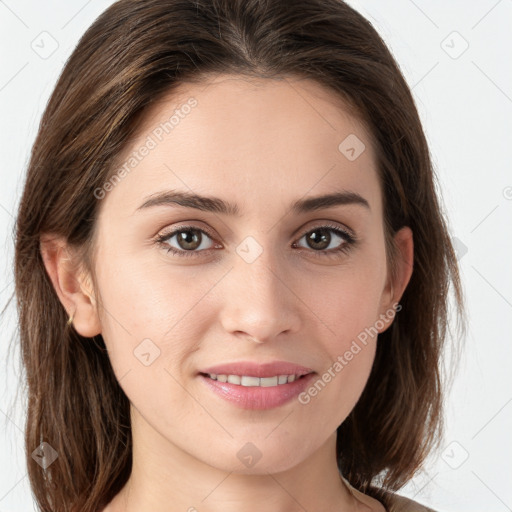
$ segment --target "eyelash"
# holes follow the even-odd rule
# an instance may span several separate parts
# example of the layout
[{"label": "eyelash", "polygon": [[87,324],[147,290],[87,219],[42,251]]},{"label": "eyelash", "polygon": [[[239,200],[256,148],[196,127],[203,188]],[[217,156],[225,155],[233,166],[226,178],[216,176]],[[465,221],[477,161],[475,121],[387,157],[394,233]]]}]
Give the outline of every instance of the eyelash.
[{"label": "eyelash", "polygon": [[[298,240],[302,238],[306,235],[317,230],[326,229],[334,232],[339,236],[344,239],[344,243],[339,247],[335,249],[325,250],[318,250],[308,249],[312,252],[317,256],[337,257],[341,254],[349,252],[353,245],[355,245],[358,239],[353,235],[335,225],[326,224],[326,225],[317,226],[302,233]],[[194,231],[198,231],[213,239],[213,236],[206,230],[190,225],[184,225],[168,233],[162,233],[156,237],[155,242],[164,249],[167,253],[171,253],[179,257],[196,257],[200,252],[213,250],[215,249],[207,249],[199,251],[192,251],[178,250],[168,245],[166,242],[175,235],[181,232],[185,232],[190,230]],[[301,246],[301,250],[307,249]]]}]

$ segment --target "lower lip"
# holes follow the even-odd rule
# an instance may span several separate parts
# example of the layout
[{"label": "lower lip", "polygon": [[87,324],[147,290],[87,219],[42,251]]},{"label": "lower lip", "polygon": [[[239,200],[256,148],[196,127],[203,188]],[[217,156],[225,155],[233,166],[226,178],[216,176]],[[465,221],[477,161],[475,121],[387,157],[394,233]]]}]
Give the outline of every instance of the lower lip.
[{"label": "lower lip", "polygon": [[199,376],[212,391],[216,393],[222,398],[243,409],[262,410],[278,407],[289,401],[302,392],[309,384],[316,373],[311,373],[301,378],[289,383],[266,387],[256,386],[245,386],[233,384],[226,382],[220,382],[201,374]]}]

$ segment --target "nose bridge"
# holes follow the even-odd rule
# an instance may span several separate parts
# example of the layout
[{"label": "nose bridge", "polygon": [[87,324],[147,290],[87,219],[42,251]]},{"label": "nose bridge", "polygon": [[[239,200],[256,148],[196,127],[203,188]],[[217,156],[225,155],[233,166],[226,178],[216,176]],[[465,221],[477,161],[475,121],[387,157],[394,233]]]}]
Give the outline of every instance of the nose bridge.
[{"label": "nose bridge", "polygon": [[[261,342],[268,340],[284,331],[296,331],[299,327],[299,314],[298,307],[299,303],[291,290],[290,285],[284,271],[285,266],[279,256],[278,251],[265,247],[252,237],[247,237],[238,245],[233,262],[234,267],[225,283],[226,287],[223,302],[222,321],[227,332],[244,332],[254,339]],[[266,237],[267,242],[272,237]]]}]

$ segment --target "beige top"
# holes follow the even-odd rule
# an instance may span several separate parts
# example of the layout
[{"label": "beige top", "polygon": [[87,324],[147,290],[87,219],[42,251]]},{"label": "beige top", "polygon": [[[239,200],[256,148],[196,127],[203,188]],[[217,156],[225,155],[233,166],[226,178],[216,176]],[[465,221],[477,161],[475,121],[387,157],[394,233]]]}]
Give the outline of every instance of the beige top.
[{"label": "beige top", "polygon": [[393,494],[394,501],[390,512],[437,512],[432,509],[424,505],[413,500],[397,494]]},{"label": "beige top", "polygon": [[379,512],[437,512],[432,509],[424,505],[406,497],[391,492],[392,500],[391,508],[387,510],[385,509],[383,504],[377,500],[359,491],[352,486],[350,484],[344,477],[340,475],[343,481],[347,486],[353,496],[364,504],[369,506],[372,511]]}]

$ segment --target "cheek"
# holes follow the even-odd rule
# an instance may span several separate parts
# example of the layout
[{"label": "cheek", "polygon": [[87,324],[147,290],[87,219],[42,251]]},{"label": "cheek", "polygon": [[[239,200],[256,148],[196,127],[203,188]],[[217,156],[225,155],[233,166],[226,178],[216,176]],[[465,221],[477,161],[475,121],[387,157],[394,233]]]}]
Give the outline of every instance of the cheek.
[{"label": "cheek", "polygon": [[306,298],[312,309],[317,315],[320,324],[324,324],[331,355],[338,355],[340,350],[344,351],[351,340],[358,337],[362,333],[369,331],[379,317],[379,311],[385,276],[383,267],[374,264],[366,265],[362,261],[345,267],[340,267],[338,271],[329,270],[329,273],[310,280],[302,286],[300,293]]},{"label": "cheek", "polygon": [[307,297],[315,316],[321,333],[321,348],[325,353],[327,362],[312,387],[305,391],[309,396],[304,397],[304,401],[314,400],[321,395],[320,404],[337,412],[337,420],[341,423],[354,407],[366,384],[374,361],[378,331],[376,323],[379,318],[379,306],[384,276],[384,266],[366,265],[360,260],[360,265],[340,268],[339,272],[332,272],[327,276],[308,281],[300,292],[303,297]]},{"label": "cheek", "polygon": [[345,280],[343,289],[334,286],[323,294],[322,308],[318,309],[322,325],[321,330],[322,334],[316,348],[324,352],[324,364],[316,378],[299,398],[300,402],[310,408],[310,416],[318,429],[325,428],[326,411],[330,411],[329,428],[334,430],[345,420],[357,403],[367,383],[374,362],[377,338],[372,328],[375,321],[375,297],[362,291],[358,286],[351,286],[351,280]]},{"label": "cheek", "polygon": [[208,321],[208,312],[204,305],[208,300],[208,293],[222,276],[216,272],[198,274],[192,267],[178,266],[173,268],[160,261],[149,264],[130,256],[119,257],[112,259],[104,258],[97,271],[103,309],[101,313],[102,333],[116,372],[122,374],[131,369],[139,369],[141,362],[152,360],[151,368],[178,368],[186,355],[194,349],[193,343],[201,339],[200,333]]}]

